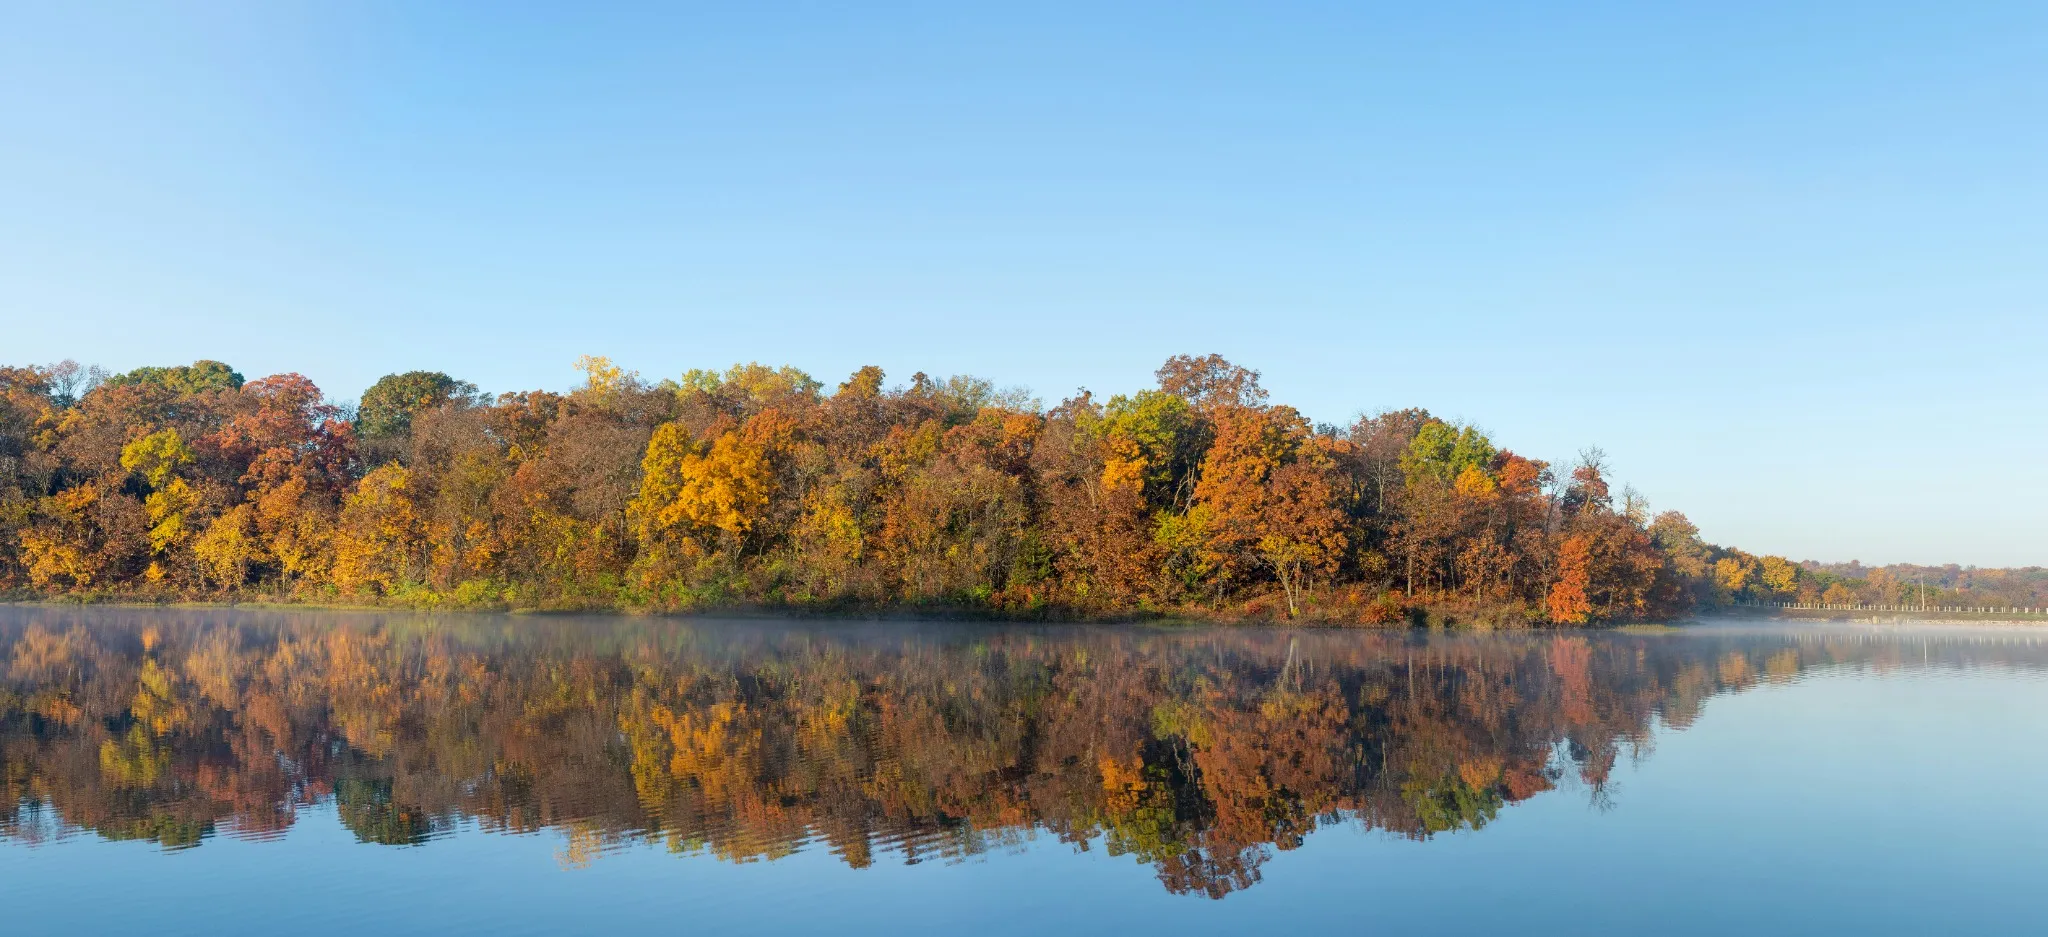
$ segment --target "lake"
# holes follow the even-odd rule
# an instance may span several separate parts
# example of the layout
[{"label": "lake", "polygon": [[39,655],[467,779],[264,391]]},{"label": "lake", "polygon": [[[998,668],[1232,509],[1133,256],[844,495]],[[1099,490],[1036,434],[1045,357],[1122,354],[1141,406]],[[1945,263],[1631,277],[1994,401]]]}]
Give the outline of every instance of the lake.
[{"label": "lake", "polygon": [[0,904],[8,933],[315,934],[794,933],[1008,933],[2033,934],[2044,931],[2037,894],[2048,873],[2048,680],[2048,630],[1727,622],[1643,632],[1461,633],[127,609],[0,606]]}]

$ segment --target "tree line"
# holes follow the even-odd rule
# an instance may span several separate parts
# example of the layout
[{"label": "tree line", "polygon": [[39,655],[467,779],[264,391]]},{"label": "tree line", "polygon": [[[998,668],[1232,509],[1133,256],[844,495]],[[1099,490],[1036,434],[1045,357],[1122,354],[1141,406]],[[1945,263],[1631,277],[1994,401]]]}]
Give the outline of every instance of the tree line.
[{"label": "tree line", "polygon": [[1968,609],[2022,608],[2027,609],[2048,609],[2048,567],[1980,568],[1955,565],[1933,566],[1906,564],[1866,567],[1859,562],[1821,563],[1803,562],[1803,575],[1797,602],[1842,605],[1862,604],[1901,607],[1942,607]]},{"label": "tree line", "polygon": [[978,378],[916,375],[899,387],[868,366],[831,389],[799,369],[747,364],[650,383],[602,358],[581,359],[581,387],[490,395],[439,371],[387,375],[345,408],[297,373],[250,380],[215,360],[108,375],[72,364],[0,368],[0,590],[14,595],[362,603],[431,607],[676,610],[745,606],[797,609],[945,609],[1009,617],[1201,616],[1385,624],[1423,618],[1560,625],[1669,618],[1704,604],[1796,599],[1840,579],[1785,559],[1707,544],[1681,513],[1650,515],[1641,497],[1613,491],[1597,450],[1563,468],[1501,448],[1484,433],[1413,408],[1383,412],[1345,426],[1319,425],[1267,396],[1257,373],[1212,355],[1168,359],[1151,388],[1103,399],[1084,391],[1051,407]]}]

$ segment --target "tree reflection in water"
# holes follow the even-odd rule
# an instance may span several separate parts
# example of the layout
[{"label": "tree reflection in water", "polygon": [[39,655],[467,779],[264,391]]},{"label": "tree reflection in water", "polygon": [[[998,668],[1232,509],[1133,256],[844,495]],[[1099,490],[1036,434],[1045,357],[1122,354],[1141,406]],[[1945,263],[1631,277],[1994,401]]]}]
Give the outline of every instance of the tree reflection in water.
[{"label": "tree reflection in water", "polygon": [[1513,804],[1564,785],[1597,799],[1619,757],[1646,754],[1653,724],[1686,727],[1709,697],[1839,664],[1919,666],[1918,655],[1969,655],[1966,642],[1927,647],[1836,632],[1481,634],[847,624],[23,608],[0,610],[0,799],[0,837],[31,842],[79,831],[185,849],[217,833],[258,838],[280,835],[306,806],[326,801],[362,843],[414,846],[471,825],[485,831],[562,831],[565,863],[586,864],[607,849],[645,841],[732,861],[771,859],[819,844],[850,865],[964,857],[1037,834],[1151,864],[1168,890],[1219,897],[1259,882],[1261,863],[1327,824],[1349,822],[1415,840],[1484,826]]}]

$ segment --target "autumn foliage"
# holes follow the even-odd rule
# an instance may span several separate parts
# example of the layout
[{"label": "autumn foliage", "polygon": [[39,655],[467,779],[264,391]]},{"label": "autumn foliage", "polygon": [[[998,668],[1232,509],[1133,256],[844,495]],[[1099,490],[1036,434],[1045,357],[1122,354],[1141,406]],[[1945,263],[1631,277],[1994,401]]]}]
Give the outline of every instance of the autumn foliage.
[{"label": "autumn foliage", "polygon": [[678,610],[745,605],[816,610],[918,608],[1000,616],[1085,617],[1157,614],[1381,624],[1428,616],[1468,621],[1565,625],[1668,617],[1701,603],[1800,597],[1833,581],[1785,560],[1709,546],[1680,514],[1649,517],[1638,497],[1613,493],[1596,451],[1562,472],[1422,410],[1393,411],[1334,428],[1269,400],[1255,373],[1213,356],[1174,358],[1159,370],[1157,387],[1102,400],[1086,391],[1050,407],[967,376],[887,387],[881,370],[866,367],[831,390],[799,370],[748,364],[652,384],[602,358],[583,358],[584,384],[568,392],[530,391],[489,396],[438,371],[389,375],[344,409],[296,373],[248,381],[217,361],[104,376],[70,365],[0,369],[0,594],[171,599],[213,598],[452,607]]}]

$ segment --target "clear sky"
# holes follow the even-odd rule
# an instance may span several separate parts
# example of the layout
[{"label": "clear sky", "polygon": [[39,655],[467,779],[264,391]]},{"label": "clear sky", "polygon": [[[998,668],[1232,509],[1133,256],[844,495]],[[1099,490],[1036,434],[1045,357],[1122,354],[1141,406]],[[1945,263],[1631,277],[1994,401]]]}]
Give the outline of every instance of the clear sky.
[{"label": "clear sky", "polygon": [[2048,565],[2048,4],[2036,2],[990,4],[36,3],[0,0],[0,361],[78,360],[117,369],[217,357],[252,377],[295,369],[346,401],[387,371],[441,369],[494,391],[571,385],[577,354],[607,354],[651,379],[743,360],[796,364],[832,384],[858,366],[975,374],[1056,400],[1083,386],[1104,394],[1140,388],[1168,354],[1217,352],[1262,372],[1275,397],[1327,422],[1410,404],[1478,423],[1508,448],[1561,463],[1594,444],[1656,507],[1684,509],[1713,541],[1808,559]]}]

